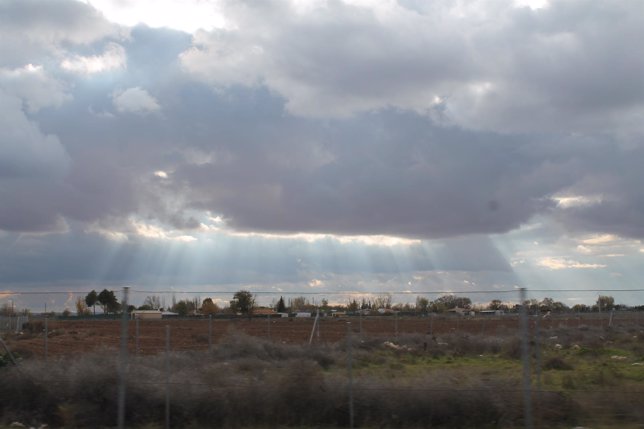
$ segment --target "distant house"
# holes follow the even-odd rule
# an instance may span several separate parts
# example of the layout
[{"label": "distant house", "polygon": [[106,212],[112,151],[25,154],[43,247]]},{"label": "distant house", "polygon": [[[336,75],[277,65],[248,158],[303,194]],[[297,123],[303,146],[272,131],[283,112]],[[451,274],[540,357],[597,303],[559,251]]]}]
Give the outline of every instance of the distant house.
[{"label": "distant house", "polygon": [[161,320],[163,315],[162,311],[156,310],[133,310],[131,313],[131,319],[150,320]]},{"label": "distant house", "polygon": [[168,311],[163,311],[162,314],[162,318],[177,318],[180,316],[179,313]]},{"label": "distant house", "polygon": [[479,311],[479,314],[485,316],[498,316],[504,314],[504,311],[502,310],[483,310]]},{"label": "distant house", "polygon": [[300,318],[304,318],[309,317],[309,319],[312,315],[312,313],[310,312],[297,312],[295,315],[295,317]]},{"label": "distant house", "polygon": [[277,315],[277,312],[270,308],[254,308],[252,312],[253,315],[258,316],[270,316]]},{"label": "distant house", "polygon": [[473,316],[475,315],[475,311],[468,309],[458,307],[447,310],[448,313],[456,314],[462,316]]}]

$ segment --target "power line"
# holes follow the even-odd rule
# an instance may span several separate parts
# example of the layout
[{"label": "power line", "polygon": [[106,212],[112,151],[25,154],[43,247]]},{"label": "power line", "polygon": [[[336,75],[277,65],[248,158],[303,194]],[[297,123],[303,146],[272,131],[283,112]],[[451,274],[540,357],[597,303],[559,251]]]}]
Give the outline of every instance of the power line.
[{"label": "power line", "polygon": [[[382,291],[310,291],[306,290],[284,291],[268,291],[264,290],[250,291],[255,295],[305,295],[309,296],[336,295],[457,295],[480,294],[511,294],[518,293],[518,289],[484,289],[482,290],[454,291],[452,290],[410,290],[396,291],[392,290]],[[638,288],[634,289],[527,289],[527,292],[536,293],[599,293],[604,292],[608,293],[615,292],[644,292],[644,288]],[[152,290],[137,289],[129,291],[131,293],[144,294],[205,294],[222,295],[234,293],[234,290]],[[29,291],[0,291],[0,296],[41,295],[53,295],[86,294],[93,290],[49,290],[35,291],[31,290]],[[107,289],[113,292],[119,292],[123,289]]]}]

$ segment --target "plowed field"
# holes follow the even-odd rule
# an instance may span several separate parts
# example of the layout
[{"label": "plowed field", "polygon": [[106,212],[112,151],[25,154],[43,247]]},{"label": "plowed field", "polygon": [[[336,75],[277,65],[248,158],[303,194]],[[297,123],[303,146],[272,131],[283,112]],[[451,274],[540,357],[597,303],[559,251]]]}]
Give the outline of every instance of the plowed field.
[{"label": "plowed field", "polygon": [[[507,315],[500,317],[488,317],[465,318],[456,316],[428,317],[397,317],[391,316],[370,317],[320,318],[319,328],[314,329],[314,318],[266,318],[215,320],[211,322],[207,319],[186,319],[142,320],[137,323],[131,320],[128,324],[128,345],[130,353],[153,354],[165,350],[166,332],[169,326],[170,350],[208,350],[211,343],[214,348],[223,336],[241,333],[285,343],[304,344],[312,338],[313,342],[328,343],[341,341],[345,339],[349,330],[369,336],[379,336],[393,338],[397,335],[416,334],[439,336],[446,333],[461,332],[468,335],[510,335],[519,333],[519,324],[517,315]],[[48,320],[48,334],[46,340],[41,319],[35,319],[33,333],[26,330],[19,334],[9,334],[4,338],[11,351],[25,358],[44,356],[46,347],[48,357],[64,355],[75,355],[89,351],[117,349],[119,345],[121,324],[120,320]],[[555,327],[577,328],[583,325],[607,325],[609,317],[580,317],[572,316],[540,320],[540,329],[546,330]],[[531,319],[531,325],[534,330],[535,319]],[[623,318],[622,322],[630,321]]]}]

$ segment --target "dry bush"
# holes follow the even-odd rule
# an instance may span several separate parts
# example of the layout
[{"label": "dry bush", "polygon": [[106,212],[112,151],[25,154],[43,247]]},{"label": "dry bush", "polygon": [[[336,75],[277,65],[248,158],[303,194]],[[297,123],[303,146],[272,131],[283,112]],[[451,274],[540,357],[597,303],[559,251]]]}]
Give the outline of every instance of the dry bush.
[{"label": "dry bush", "polygon": [[[599,390],[591,390],[574,393],[576,402],[580,408],[586,410],[591,409],[595,412],[591,415],[587,413],[580,413],[580,421],[589,425],[598,423],[603,420],[609,422],[613,425],[605,424],[601,426],[606,427],[616,427],[625,426],[632,427],[625,424],[630,422],[637,423],[644,421],[644,397],[637,393],[640,389],[636,386],[632,386],[633,390],[627,388],[623,391],[611,391],[609,395],[605,391]],[[616,419],[618,423],[614,423]]]},{"label": "dry bush", "polygon": [[506,340],[506,341],[502,348],[501,355],[507,358],[512,359],[520,359],[522,355],[522,349],[521,340],[518,336],[514,336]]},{"label": "dry bush", "polygon": [[7,425],[14,421],[20,421],[28,424],[37,426],[40,422],[47,421],[56,414],[57,399],[47,387],[30,378],[23,372],[14,367],[10,367],[1,369],[0,375],[2,382],[0,385],[0,424]]},{"label": "dry bush", "polygon": [[496,337],[476,335],[451,334],[442,338],[448,344],[448,348],[454,356],[477,356],[483,354],[497,354],[501,352],[506,341],[505,339]]},{"label": "dry bush", "polygon": [[545,361],[543,365],[543,369],[548,370],[572,370],[573,366],[569,364],[559,357],[552,357]]},{"label": "dry bush", "polygon": [[31,334],[39,334],[44,332],[44,322],[40,321],[30,321],[32,322],[27,322],[22,324],[22,330],[23,332],[27,332]]},{"label": "dry bush", "polygon": [[[163,423],[166,387],[170,395],[172,427],[209,427],[213,425],[227,427],[345,427],[349,425],[348,382],[344,368],[347,356],[337,347],[302,347],[278,344],[240,334],[223,339],[212,354],[201,352],[178,352],[159,356],[131,357],[128,371],[126,405],[128,427]],[[451,370],[429,376],[392,378],[356,373],[354,381],[355,417],[358,426],[405,427],[500,427],[517,426],[521,420],[522,411],[518,379],[474,380],[468,373]],[[16,420],[37,426],[44,422],[53,427],[102,427],[115,425],[117,410],[117,355],[112,351],[102,351],[73,359],[27,362],[19,368],[2,368],[0,375],[0,425]],[[546,421],[559,424],[568,416],[574,419],[576,411],[572,403],[556,396],[540,398]],[[499,346],[497,342],[455,335],[452,339],[455,349],[463,353],[489,352]],[[377,356],[382,350],[382,337],[378,342],[366,340],[362,350],[354,350],[356,354]],[[421,347],[424,337],[400,338],[400,343],[411,348]],[[169,385],[165,385],[166,363],[170,366]]]}]

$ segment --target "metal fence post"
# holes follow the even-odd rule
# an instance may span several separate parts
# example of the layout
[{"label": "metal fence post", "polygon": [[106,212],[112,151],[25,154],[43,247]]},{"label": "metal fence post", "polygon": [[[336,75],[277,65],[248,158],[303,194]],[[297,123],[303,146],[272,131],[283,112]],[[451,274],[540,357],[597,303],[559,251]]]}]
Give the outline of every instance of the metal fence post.
[{"label": "metal fence post", "polygon": [[135,319],[135,352],[137,356],[139,354],[140,346],[139,340],[140,334],[140,328],[139,324],[140,320],[137,316]]},{"label": "metal fence post", "polygon": [[396,310],[394,317],[394,330],[395,338],[399,337],[398,336],[398,313]]},{"label": "metal fence post", "polygon": [[526,288],[520,288],[520,313],[521,338],[523,367],[523,386],[524,408],[524,419],[526,429],[533,429],[531,395],[531,381],[528,330],[528,321],[526,303]]},{"label": "metal fence post", "polygon": [[433,336],[433,328],[434,318],[434,314],[433,311],[430,315],[430,331],[429,331],[432,336]]},{"label": "metal fence post", "polygon": [[165,357],[165,428],[168,429],[170,428],[170,358],[170,326],[166,325]]},{"label": "metal fence post", "polygon": [[311,345],[313,340],[316,329],[318,325],[319,319],[319,309],[318,312],[314,320],[313,325],[310,336],[309,341],[309,346]]},{"label": "metal fence post", "polygon": [[124,287],[123,290],[122,307],[121,330],[120,352],[119,359],[119,377],[118,400],[118,428],[123,429],[125,425],[126,385],[127,360],[128,324],[128,313],[127,311],[129,287]]},{"label": "metal fence post", "polygon": [[347,322],[347,343],[348,363],[347,361],[348,369],[348,388],[349,410],[349,427],[352,429],[354,426],[354,414],[353,391],[352,361],[352,337],[351,322]]},{"label": "metal fence post", "polygon": [[212,353],[213,346],[212,337],[212,314],[209,314],[208,333],[208,351],[211,355]]},{"label": "metal fence post", "polygon": [[14,366],[17,366],[17,363],[13,355],[0,335],[0,343],[3,347],[7,356],[8,356]]},{"label": "metal fence post", "polygon": [[536,316],[535,329],[534,339],[536,366],[536,374],[537,392],[540,392],[541,388],[541,357],[540,334],[540,319],[538,312]]},{"label": "metal fence post", "polygon": [[45,362],[48,358],[48,317],[45,313],[44,328],[44,356]]}]

